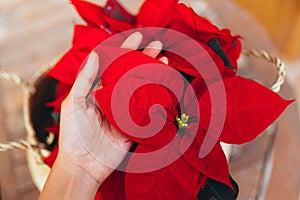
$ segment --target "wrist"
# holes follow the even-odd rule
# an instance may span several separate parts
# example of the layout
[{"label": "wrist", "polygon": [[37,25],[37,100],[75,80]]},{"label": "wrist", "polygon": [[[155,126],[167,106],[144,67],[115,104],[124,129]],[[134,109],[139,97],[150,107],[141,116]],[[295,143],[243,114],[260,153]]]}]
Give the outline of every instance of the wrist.
[{"label": "wrist", "polygon": [[101,183],[97,180],[83,168],[78,164],[70,160],[64,159],[58,157],[55,162],[52,168],[52,171],[57,171],[64,172],[66,176],[67,176],[73,180],[75,181],[76,179],[81,180],[84,178],[86,182],[90,184],[91,185],[100,185]]},{"label": "wrist", "polygon": [[68,171],[69,175],[70,176],[74,176],[74,178],[82,179],[80,178],[82,177],[86,177],[86,181],[90,184],[98,185],[98,188],[112,172],[113,170],[104,165],[98,161],[94,159],[84,157],[82,158],[74,157],[70,155],[61,154],[59,153],[53,167],[53,169],[59,169]]},{"label": "wrist", "polygon": [[57,199],[61,200],[70,199],[80,200],[81,199],[93,199],[101,183],[99,182],[93,177],[84,169],[79,165],[75,164],[69,160],[63,159],[60,156],[55,162],[53,166],[44,188],[40,196],[39,200]]}]

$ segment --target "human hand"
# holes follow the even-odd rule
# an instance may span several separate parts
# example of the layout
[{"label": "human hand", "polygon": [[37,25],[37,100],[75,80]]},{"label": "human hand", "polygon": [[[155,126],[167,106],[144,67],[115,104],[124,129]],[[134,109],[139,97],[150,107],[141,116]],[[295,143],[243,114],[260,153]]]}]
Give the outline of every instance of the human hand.
[{"label": "human hand", "polygon": [[[92,52],[86,64],[76,80],[68,96],[62,104],[61,115],[60,128],[59,149],[58,156],[53,166],[44,188],[39,197],[40,200],[57,199],[93,199],[96,192],[99,186],[113,171],[123,160],[130,148],[132,144],[126,140],[128,139],[116,131],[107,121],[95,103],[88,97],[98,72],[99,59],[96,53]],[[142,39],[142,34],[137,32],[129,36],[120,48],[127,48],[135,50],[140,46]],[[162,44],[158,41],[154,41],[146,47],[143,53],[156,59],[162,48]],[[169,61],[165,56],[159,59],[167,65]],[[109,163],[109,166],[102,162],[104,160]],[[88,144],[88,149],[83,145]],[[96,156],[102,158],[100,161]],[[102,87],[100,83],[98,89]]]},{"label": "human hand", "polygon": [[[131,142],[127,142],[128,139],[116,131],[107,121],[93,100],[86,98],[88,96],[98,72],[99,59],[96,53],[92,52],[86,64],[76,80],[68,96],[62,104],[61,119],[58,160],[63,160],[71,163],[81,168],[99,183],[102,183],[123,160],[131,146]],[[139,33],[135,33],[128,37],[120,47],[135,50],[140,46],[142,39],[142,35]],[[145,49],[143,53],[156,59],[162,48],[162,44],[158,41],[153,41]],[[165,56],[159,59],[167,64],[168,60]],[[88,148],[84,146],[88,143]],[[97,89],[101,88],[101,84]]]}]

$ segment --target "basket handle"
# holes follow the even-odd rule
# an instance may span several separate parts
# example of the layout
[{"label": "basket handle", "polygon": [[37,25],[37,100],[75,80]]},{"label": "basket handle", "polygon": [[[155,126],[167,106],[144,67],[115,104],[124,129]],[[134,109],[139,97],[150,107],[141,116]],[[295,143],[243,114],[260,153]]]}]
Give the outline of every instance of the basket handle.
[{"label": "basket handle", "polygon": [[[19,76],[15,74],[6,72],[2,70],[0,70],[0,79],[6,80],[14,83],[22,88],[24,92],[32,94],[34,94],[36,90],[35,89],[33,85],[25,81]],[[0,152],[2,152],[14,149],[27,150],[38,149],[38,147],[30,142],[26,140],[21,140],[17,141],[13,141],[6,143],[0,143]]]},{"label": "basket handle", "polygon": [[0,143],[0,152],[2,152],[15,149],[24,150],[33,150],[39,148],[39,147],[30,143],[29,141],[25,140],[20,140],[18,141],[14,141],[6,143]]},{"label": "basket handle", "polygon": [[0,73],[0,79],[7,80],[12,82],[19,86],[25,91],[27,91],[31,93],[32,94],[36,93],[35,92],[35,88],[29,83],[25,81],[19,76],[15,74],[6,72],[1,70]]},{"label": "basket handle", "polygon": [[[279,92],[282,84],[284,83],[285,79],[286,72],[285,71],[285,66],[284,64],[279,58],[272,55],[263,50],[247,49],[243,49],[242,54],[243,54],[247,56],[252,56],[264,59],[273,64],[274,64],[278,72],[276,81],[273,84],[271,88],[274,92]],[[35,92],[35,88],[29,83],[25,81],[20,77],[17,75],[3,71],[0,71],[0,79],[11,81],[18,85],[22,87],[24,91],[30,92],[32,94],[36,93]],[[0,152],[2,151],[6,151],[14,149],[28,150],[31,149],[38,149],[43,148],[32,144],[28,141],[24,140],[20,140],[20,141],[5,143],[7,144],[0,143]]]},{"label": "basket handle", "polygon": [[275,92],[277,93],[280,91],[281,87],[285,80],[286,73],[285,68],[285,64],[277,57],[272,55],[267,52],[262,50],[248,49],[243,49],[241,53],[247,56],[252,56],[264,59],[273,64],[274,64],[277,70],[277,76],[276,80],[273,84],[270,89]]}]

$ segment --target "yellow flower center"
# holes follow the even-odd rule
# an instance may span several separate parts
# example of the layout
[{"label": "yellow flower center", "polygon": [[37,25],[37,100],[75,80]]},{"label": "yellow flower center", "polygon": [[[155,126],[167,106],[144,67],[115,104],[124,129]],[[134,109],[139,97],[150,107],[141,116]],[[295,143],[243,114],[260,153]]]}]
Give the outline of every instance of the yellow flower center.
[{"label": "yellow flower center", "polygon": [[181,114],[183,115],[176,117],[176,120],[178,124],[179,129],[180,128],[188,128],[188,125],[189,115],[185,114]]}]

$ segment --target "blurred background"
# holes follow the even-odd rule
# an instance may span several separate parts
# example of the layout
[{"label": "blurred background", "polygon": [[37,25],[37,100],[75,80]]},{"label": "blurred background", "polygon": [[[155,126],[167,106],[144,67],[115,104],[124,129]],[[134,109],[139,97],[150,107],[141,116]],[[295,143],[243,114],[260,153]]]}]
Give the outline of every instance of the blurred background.
[{"label": "blurred background", "polygon": [[[0,0],[0,70],[16,73],[30,82],[35,73],[41,70],[42,66],[52,61],[68,50],[71,46],[73,23],[81,21],[68,0]],[[286,62],[287,81],[280,94],[287,98],[300,98],[300,0],[266,0],[262,1],[252,0],[185,0],[200,14],[206,16],[220,26],[232,29],[234,33],[242,35],[244,47],[249,48],[263,49],[281,58]],[[298,99],[295,104],[288,109],[280,119],[276,130],[277,136],[274,144],[273,165],[273,171],[269,176],[269,180],[264,189],[263,199],[277,199],[300,200],[299,190],[300,186],[300,160],[299,149],[300,137]],[[0,152],[0,200],[29,199],[37,199],[39,193],[33,182],[29,171],[25,152],[18,150],[14,150],[7,152]],[[268,138],[260,137],[255,142],[239,147],[234,147],[233,154],[230,164],[230,170],[240,185],[241,191],[239,199],[254,199],[257,192],[258,178],[261,171],[266,150]],[[0,142],[14,141],[27,138],[23,119],[23,99],[22,90],[16,86],[0,79]],[[269,66],[263,70],[265,63],[258,63],[254,62],[249,62],[254,69],[250,72],[242,69],[242,73],[246,76],[252,73],[268,85],[276,78],[274,70]],[[103,5],[103,1],[92,0]],[[242,58],[242,62],[247,64],[246,58]],[[128,0],[129,5],[134,1]]]}]

